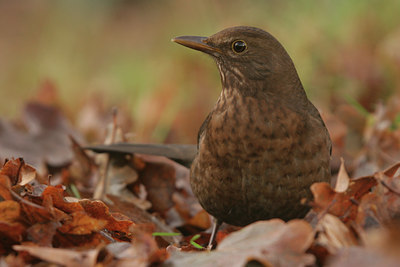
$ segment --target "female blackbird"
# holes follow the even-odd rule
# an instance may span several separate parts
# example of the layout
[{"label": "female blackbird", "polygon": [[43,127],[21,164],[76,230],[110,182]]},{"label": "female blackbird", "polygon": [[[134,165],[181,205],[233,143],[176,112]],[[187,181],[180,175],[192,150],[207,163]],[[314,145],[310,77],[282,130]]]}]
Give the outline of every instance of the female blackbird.
[{"label": "female blackbird", "polygon": [[292,61],[282,45],[270,34],[258,28],[241,26],[226,29],[209,37],[184,36],[173,38],[174,42],[211,55],[214,59],[219,69],[222,85],[222,91],[214,107],[200,128],[198,135],[198,152],[191,166],[191,185],[194,193],[205,210],[217,219],[217,225],[223,222],[239,226],[243,226],[258,220],[263,220],[276,217],[286,220],[304,216],[308,210],[307,206],[301,204],[301,199],[311,196],[309,188],[313,182],[330,181],[330,161],[331,141],[327,130],[317,110],[307,97]]}]

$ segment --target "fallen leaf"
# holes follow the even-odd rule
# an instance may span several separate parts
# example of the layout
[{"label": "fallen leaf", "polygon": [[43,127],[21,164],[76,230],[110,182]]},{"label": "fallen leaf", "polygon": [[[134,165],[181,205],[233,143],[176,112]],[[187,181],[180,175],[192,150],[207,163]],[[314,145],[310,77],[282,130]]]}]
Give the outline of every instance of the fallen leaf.
[{"label": "fallen leaf", "polygon": [[175,175],[176,177],[175,169],[171,166],[165,163],[147,162],[144,169],[139,172],[139,178],[142,183],[146,188],[147,194],[147,198],[152,204],[152,210],[162,213],[171,208],[174,204],[172,200],[172,195],[175,190]]},{"label": "fallen leaf", "polygon": [[361,177],[352,179],[350,182],[349,188],[348,188],[347,192],[346,192],[348,196],[352,196],[355,200],[360,200],[362,196],[366,194],[371,191],[372,188],[377,185],[377,181],[375,177],[373,176],[368,176],[364,177]]},{"label": "fallen leaf", "polygon": [[399,228],[400,224],[398,220],[393,220],[382,227],[378,228],[369,229],[366,234],[364,241],[365,243],[365,247],[375,250],[381,251],[390,257],[395,257],[400,261],[400,232]]},{"label": "fallen leaf", "polygon": [[376,194],[371,192],[363,196],[359,205],[358,210],[357,216],[355,220],[356,225],[357,225],[361,228],[356,230],[363,231],[367,229],[378,227],[383,223],[388,216],[386,208],[382,206],[382,197]]},{"label": "fallen leaf", "polygon": [[104,226],[108,231],[113,232],[117,232],[119,238],[123,237],[125,239],[131,240],[131,236],[130,227],[135,224],[125,216],[121,218],[117,218],[117,216],[110,213],[108,208],[103,202],[99,201],[81,200],[79,203],[81,204],[87,214],[94,218],[99,219],[105,222]]},{"label": "fallen leaf", "polygon": [[320,245],[326,248],[331,254],[335,254],[340,249],[344,247],[354,246],[358,244],[357,240],[353,232],[338,218],[330,214],[325,214],[320,220],[317,226],[317,230],[318,236],[315,240],[316,244]]},{"label": "fallen leaf", "polygon": [[[129,202],[123,201],[116,196],[108,195],[106,196],[113,201],[113,204],[109,204],[110,210],[116,212],[122,213],[127,216],[128,216],[131,221],[135,224],[139,226],[145,224],[145,225],[150,224],[154,225],[154,232],[163,232],[170,233],[175,232],[174,228],[173,228],[157,217],[152,215],[149,213],[141,209],[133,203]],[[170,244],[179,243],[181,236],[162,236],[162,238]]]},{"label": "fallen leaf", "polygon": [[11,189],[11,182],[8,176],[3,174],[0,174],[0,198],[3,200],[11,200],[13,199],[10,191]]},{"label": "fallen leaf", "polygon": [[151,235],[141,231],[137,231],[135,234],[135,239],[130,243],[117,243],[109,244],[106,249],[115,259],[111,265],[120,266],[148,266],[153,263],[165,261],[166,256],[165,250],[160,250],[157,245],[154,239]]},{"label": "fallen leaf", "polygon": [[27,235],[27,239],[33,242],[39,246],[51,247],[52,245],[53,238],[56,233],[57,228],[61,226],[62,225],[58,222],[50,221],[51,222],[43,223],[38,223],[33,225],[26,230]]},{"label": "fallen leaf", "polygon": [[0,204],[0,221],[3,222],[12,223],[16,221],[20,216],[21,210],[21,208],[18,202],[11,200],[7,200],[5,201],[1,201]]},{"label": "fallen leaf", "polygon": [[61,187],[57,186],[49,186],[44,189],[42,196],[44,202],[48,199],[46,198],[51,198],[54,206],[55,207],[67,213],[71,213],[79,211],[83,211],[82,207],[79,203],[75,202],[69,202],[65,201],[63,194],[64,194],[64,190]]},{"label": "fallen leaf", "polygon": [[22,199],[25,200],[20,202],[24,215],[23,216],[26,221],[30,224],[32,225],[38,223],[44,223],[49,221],[53,219],[53,215],[50,211],[43,207],[34,203],[33,203],[26,199]]},{"label": "fallen leaf", "polygon": [[9,255],[1,257],[0,260],[0,265],[3,266],[25,266],[26,264],[23,257],[20,255],[9,254]]},{"label": "fallen leaf", "polygon": [[396,173],[397,171],[400,167],[400,162],[398,163],[397,163],[388,168],[384,171],[383,172],[386,176],[391,177],[393,177]]},{"label": "fallen leaf", "polygon": [[88,215],[82,211],[77,211],[70,214],[70,219],[64,221],[62,226],[58,228],[61,233],[79,235],[85,235],[90,234],[93,232],[97,232],[104,228],[107,223],[106,220],[94,218]]},{"label": "fallen leaf", "polygon": [[36,175],[37,176],[35,168],[27,164],[23,164],[23,165],[20,170],[19,177],[20,175],[20,180],[19,184],[21,185],[25,185],[36,179]]},{"label": "fallen leaf", "polygon": [[25,233],[26,227],[20,223],[16,222],[14,223],[0,222],[0,231],[1,241],[2,239],[1,245],[3,246],[7,245],[22,241],[24,233]]},{"label": "fallen leaf", "polygon": [[196,215],[189,219],[187,223],[193,226],[198,227],[201,229],[209,229],[207,228],[211,227],[211,222],[210,215],[204,210],[199,211]]},{"label": "fallen leaf", "polygon": [[13,249],[17,251],[26,251],[33,256],[48,262],[57,264],[68,267],[82,266],[83,267],[90,267],[95,266],[96,261],[98,254],[98,249],[94,249],[83,251],[77,251],[70,249],[55,248],[43,247],[39,247],[19,245],[14,245]]},{"label": "fallen leaf", "polygon": [[309,248],[313,241],[313,231],[310,225],[306,222],[302,220],[293,220],[286,223],[278,219],[273,219],[268,221],[260,221],[247,226],[238,231],[231,234],[224,239],[218,246],[216,250],[209,252],[186,252],[172,251],[170,257],[166,262],[167,265],[182,266],[243,266],[250,261],[255,260],[267,266],[303,266],[312,265],[315,259],[314,256],[305,252]]},{"label": "fallen leaf", "polygon": [[21,179],[20,176],[20,171],[23,165],[25,164],[23,159],[21,158],[16,159],[8,160],[4,165],[0,171],[0,174],[8,176],[10,180],[12,185],[15,185],[19,183]]},{"label": "fallen leaf", "polygon": [[344,162],[343,158],[341,158],[341,164],[339,170],[338,176],[336,182],[335,188],[334,190],[339,193],[344,192],[347,190],[350,182],[350,179],[345,169]]},{"label": "fallen leaf", "polygon": [[383,253],[369,249],[361,247],[348,247],[340,250],[335,256],[330,258],[325,266],[332,267],[352,267],[356,266],[371,267],[383,266],[388,267],[399,267],[399,258],[392,258],[388,257]]},{"label": "fallen leaf", "polygon": [[54,247],[67,248],[93,249],[94,248],[101,247],[112,242],[116,241],[104,231],[94,232],[84,235],[66,234],[56,231],[55,237],[54,235],[53,239],[53,243]]},{"label": "fallen leaf", "polygon": [[332,214],[345,220],[350,220],[351,218],[355,218],[357,209],[357,207],[351,200],[349,196],[345,193],[337,193],[331,188],[329,184],[323,182],[321,183],[314,183],[310,188],[314,196],[314,200],[315,206],[312,208],[317,212],[328,212]]},{"label": "fallen leaf", "polygon": [[329,184],[323,182],[321,183],[315,183],[309,188],[312,192],[314,197],[313,206],[313,210],[318,213],[319,212],[327,212],[340,218],[343,222],[347,222],[355,219],[357,215],[358,203],[363,195],[367,194],[377,183],[376,179],[373,177],[363,177],[359,178],[350,180],[350,184],[345,192],[335,192]]},{"label": "fallen leaf", "polygon": [[38,168],[39,173],[45,172],[48,166],[56,167],[65,166],[71,161],[73,155],[70,146],[69,134],[81,142],[82,138],[72,127],[69,122],[59,109],[56,107],[36,102],[31,102],[26,104],[23,111],[22,122],[26,131],[24,131],[14,126],[12,123],[0,120],[0,158],[22,157],[30,164]]}]

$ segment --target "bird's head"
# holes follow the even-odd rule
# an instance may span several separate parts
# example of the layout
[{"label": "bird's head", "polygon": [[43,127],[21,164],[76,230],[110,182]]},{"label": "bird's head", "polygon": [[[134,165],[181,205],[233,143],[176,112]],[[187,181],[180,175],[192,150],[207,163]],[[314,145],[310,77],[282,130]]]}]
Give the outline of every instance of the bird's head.
[{"label": "bird's head", "polygon": [[240,89],[242,84],[254,84],[254,89],[259,90],[275,91],[277,86],[281,90],[289,85],[284,83],[300,83],[297,73],[291,59],[281,44],[272,35],[265,31],[254,27],[239,26],[225,29],[209,37],[191,36],[183,36],[172,39],[172,41],[190,48],[201,51],[210,55],[215,59],[219,68],[222,82],[225,88],[234,87]]}]

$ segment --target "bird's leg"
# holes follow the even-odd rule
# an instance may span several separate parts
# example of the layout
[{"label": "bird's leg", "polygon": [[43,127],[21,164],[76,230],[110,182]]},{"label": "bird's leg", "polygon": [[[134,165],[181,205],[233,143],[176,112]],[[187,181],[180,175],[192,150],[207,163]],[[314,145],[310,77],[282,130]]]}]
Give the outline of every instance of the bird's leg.
[{"label": "bird's leg", "polygon": [[214,241],[219,228],[222,223],[223,222],[215,218],[213,218],[213,226],[212,231],[207,248],[208,251],[212,251],[211,250],[213,246],[213,243]]}]

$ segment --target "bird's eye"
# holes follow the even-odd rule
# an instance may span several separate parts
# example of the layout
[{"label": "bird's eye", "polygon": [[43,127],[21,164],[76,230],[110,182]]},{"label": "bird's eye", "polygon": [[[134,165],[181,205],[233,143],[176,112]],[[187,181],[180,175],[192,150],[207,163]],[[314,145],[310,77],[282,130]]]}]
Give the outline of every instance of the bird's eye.
[{"label": "bird's eye", "polygon": [[244,41],[240,40],[236,41],[235,40],[232,44],[232,48],[235,53],[241,53],[245,51],[247,47],[247,45]]}]

